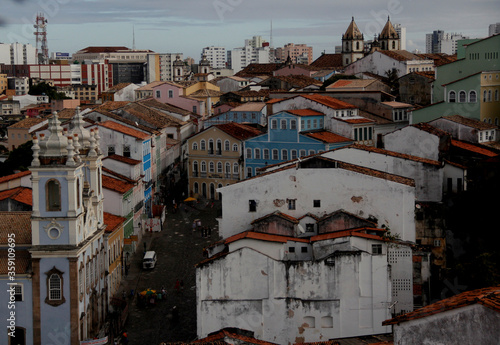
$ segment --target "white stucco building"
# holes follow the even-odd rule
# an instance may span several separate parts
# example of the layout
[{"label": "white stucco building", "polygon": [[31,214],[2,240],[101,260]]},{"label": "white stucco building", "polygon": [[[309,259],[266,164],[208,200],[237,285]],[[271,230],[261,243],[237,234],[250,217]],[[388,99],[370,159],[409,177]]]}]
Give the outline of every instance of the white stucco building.
[{"label": "white stucco building", "polygon": [[28,43],[26,44],[19,43],[0,43],[0,64],[13,65],[18,65],[37,64],[38,62],[36,56],[36,47]]},{"label": "white stucco building", "polygon": [[226,51],[225,47],[214,46],[210,46],[208,47],[204,47],[202,50],[201,56],[205,56],[206,58],[210,63],[211,68],[214,69],[221,69],[226,68]]},{"label": "white stucco building", "polygon": [[[299,217],[311,211],[316,215],[321,216],[341,208],[353,214],[365,217],[372,216],[379,220],[379,226],[390,227],[392,234],[398,234],[401,240],[415,242],[414,218],[415,184],[412,179],[326,158],[316,161],[308,160],[260,175],[216,190],[222,194],[222,204],[223,214],[219,221],[219,229],[221,236],[225,238],[247,230],[253,221],[263,216],[276,211],[285,212],[294,217]],[[288,205],[293,201],[293,205]]]}]

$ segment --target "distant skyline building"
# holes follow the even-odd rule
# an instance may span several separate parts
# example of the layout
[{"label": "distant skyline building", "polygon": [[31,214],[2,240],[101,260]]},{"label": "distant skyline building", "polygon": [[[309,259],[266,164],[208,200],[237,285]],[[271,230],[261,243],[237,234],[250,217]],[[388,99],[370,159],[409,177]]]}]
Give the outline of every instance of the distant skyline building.
[{"label": "distant skyline building", "polygon": [[395,23],[394,26],[394,27],[400,38],[400,49],[402,50],[406,50],[406,27],[404,27],[400,24]]},{"label": "distant skyline building", "polygon": [[459,33],[446,33],[441,30],[434,30],[433,33],[426,34],[426,54],[435,53],[442,53],[452,55],[457,52],[457,40],[468,39],[470,38]]},{"label": "distant skyline building", "polygon": [[201,56],[205,56],[206,58],[210,63],[211,68],[214,69],[221,69],[226,67],[226,51],[225,47],[214,46],[211,46],[203,48]]},{"label": "distant skyline building", "polygon": [[500,32],[500,22],[498,22],[494,24],[490,24],[489,27],[488,36],[493,36],[491,35],[499,34]]},{"label": "distant skyline building", "polygon": [[255,36],[251,39],[246,39],[244,47],[235,48],[227,52],[227,59],[231,69],[236,73],[252,63],[257,63],[262,64],[271,62],[271,51],[269,45],[269,43],[263,40],[261,36]]},{"label": "distant skyline building", "polygon": [[12,65],[27,64],[37,64],[36,52],[36,48],[31,44],[13,43],[0,43],[0,64]]},{"label": "distant skyline building", "polygon": [[305,44],[301,44],[287,43],[283,47],[279,47],[275,49],[275,55],[276,61],[280,61],[283,62],[287,60],[288,56],[290,56],[292,62],[297,64],[298,63],[308,64],[312,63],[313,59],[313,48]]},{"label": "distant skyline building", "polygon": [[[177,61],[182,61],[183,57],[183,53],[148,53],[146,59],[147,65],[146,80],[148,84],[155,81],[173,81],[177,75],[174,71],[174,63]],[[179,81],[183,78],[178,78]],[[182,76],[185,74],[182,72]],[[179,59],[177,60],[177,56]]]}]

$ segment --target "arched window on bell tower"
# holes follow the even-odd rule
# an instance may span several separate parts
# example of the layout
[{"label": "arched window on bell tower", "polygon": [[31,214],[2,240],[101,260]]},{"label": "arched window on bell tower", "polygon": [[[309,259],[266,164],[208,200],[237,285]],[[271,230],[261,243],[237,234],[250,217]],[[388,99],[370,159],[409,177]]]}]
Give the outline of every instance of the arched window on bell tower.
[{"label": "arched window on bell tower", "polygon": [[47,181],[45,186],[46,198],[46,211],[61,211],[61,186],[58,180],[52,179]]}]

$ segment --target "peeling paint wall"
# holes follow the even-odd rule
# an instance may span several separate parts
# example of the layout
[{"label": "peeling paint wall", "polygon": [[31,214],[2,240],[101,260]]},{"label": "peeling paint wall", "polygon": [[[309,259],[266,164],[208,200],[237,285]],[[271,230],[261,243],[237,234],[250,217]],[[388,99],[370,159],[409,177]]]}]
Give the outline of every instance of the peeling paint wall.
[{"label": "peeling paint wall", "polygon": [[[248,241],[246,246],[197,268],[197,305],[198,337],[203,337],[224,327],[238,327],[255,332],[256,338],[281,344],[293,343],[301,339],[307,342],[320,341],[333,338],[385,333],[390,332],[390,327],[380,325],[383,321],[391,317],[388,307],[391,303],[390,272],[386,248],[381,255],[371,255],[368,251],[373,243],[381,242],[362,238],[346,237],[347,238],[324,241],[324,246],[315,246],[315,258],[325,254],[348,248],[357,252],[337,253],[332,260],[315,260],[290,262],[277,260],[262,253],[259,247],[252,249]],[[406,269],[411,272],[411,259],[410,264]]]}]

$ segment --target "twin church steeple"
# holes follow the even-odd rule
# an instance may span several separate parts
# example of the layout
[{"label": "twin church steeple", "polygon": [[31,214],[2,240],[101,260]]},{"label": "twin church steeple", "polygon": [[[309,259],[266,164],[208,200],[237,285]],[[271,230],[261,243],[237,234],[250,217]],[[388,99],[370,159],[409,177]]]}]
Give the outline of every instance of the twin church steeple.
[{"label": "twin church steeple", "polygon": [[[364,37],[354,20],[354,16],[352,19],[346,31],[342,36],[342,64],[345,66],[365,56]],[[399,50],[401,46],[400,38],[399,35],[390,21],[389,16],[387,21],[379,36],[372,43],[372,48],[378,50]]]}]

